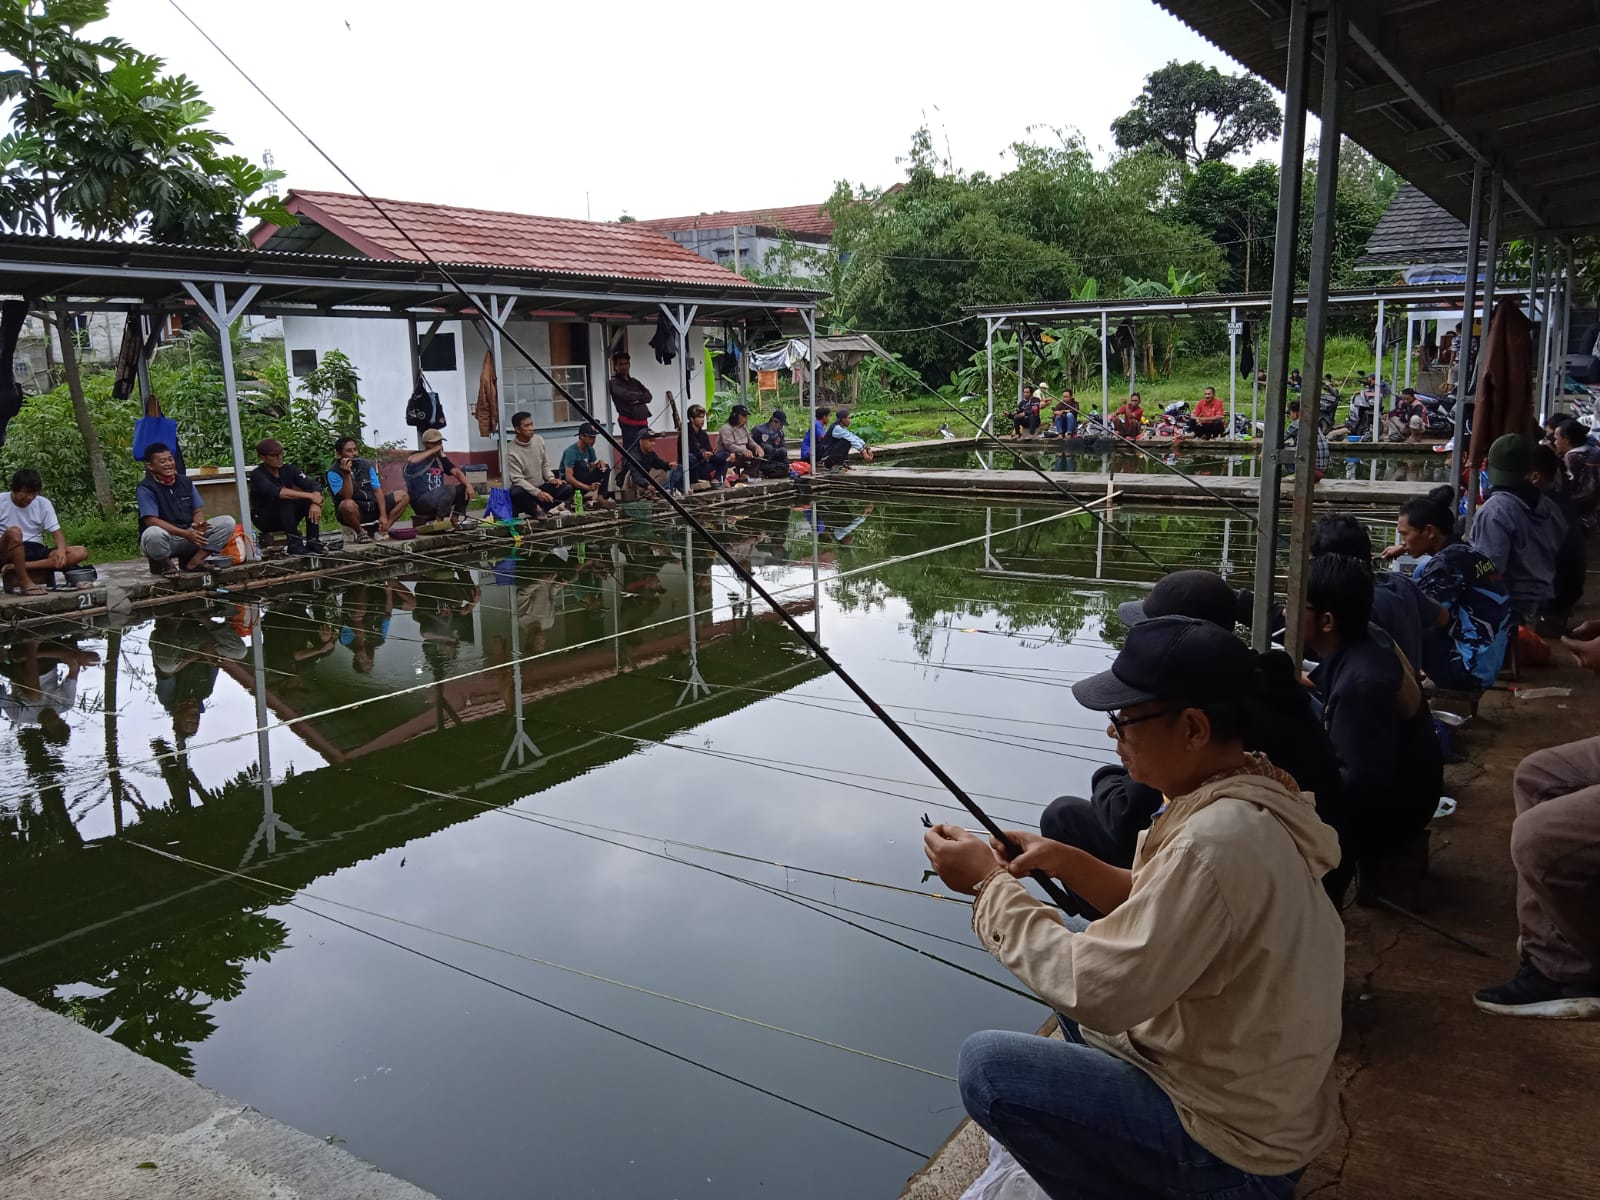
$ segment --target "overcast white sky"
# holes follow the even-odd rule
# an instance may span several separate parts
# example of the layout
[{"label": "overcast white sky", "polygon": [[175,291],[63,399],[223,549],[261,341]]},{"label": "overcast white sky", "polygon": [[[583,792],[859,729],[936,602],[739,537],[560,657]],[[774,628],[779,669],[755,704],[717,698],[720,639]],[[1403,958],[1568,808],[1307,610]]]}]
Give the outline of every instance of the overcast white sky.
[{"label": "overcast white sky", "polygon": [[[179,0],[191,15],[373,195],[581,218],[651,217],[822,201],[839,178],[881,187],[899,180],[911,133],[925,121],[965,171],[1005,169],[1004,150],[1034,126],[1077,126],[1095,147],[1110,147],[1109,123],[1136,97],[1146,73],[1176,57],[1241,68],[1148,0],[1067,0],[1050,5],[814,1],[774,16],[748,3],[524,3],[506,0],[418,3],[413,0],[329,0],[265,6],[230,0]],[[112,0],[108,29],[195,79],[217,111],[214,123],[254,160],[270,148],[290,187],[349,190],[330,169],[163,0]]]}]

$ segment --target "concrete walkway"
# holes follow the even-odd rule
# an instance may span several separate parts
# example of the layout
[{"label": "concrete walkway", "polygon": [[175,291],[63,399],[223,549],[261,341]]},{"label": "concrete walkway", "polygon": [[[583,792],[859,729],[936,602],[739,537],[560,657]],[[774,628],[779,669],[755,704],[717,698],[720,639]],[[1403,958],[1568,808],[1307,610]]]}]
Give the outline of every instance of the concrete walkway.
[{"label": "concrete walkway", "polygon": [[320,1138],[295,1130],[206,1088],[74,1022],[0,988],[0,1114],[0,1196],[52,1200],[430,1200],[431,1194],[379,1170]]}]

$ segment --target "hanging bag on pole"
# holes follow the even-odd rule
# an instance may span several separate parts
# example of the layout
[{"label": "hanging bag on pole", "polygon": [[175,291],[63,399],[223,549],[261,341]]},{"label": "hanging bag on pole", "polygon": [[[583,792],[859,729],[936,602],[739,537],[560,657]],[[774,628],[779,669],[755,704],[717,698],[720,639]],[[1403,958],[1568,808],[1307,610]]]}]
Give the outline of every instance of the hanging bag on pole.
[{"label": "hanging bag on pole", "polygon": [[178,442],[178,428],[176,420],[164,416],[158,400],[152,392],[146,403],[144,415],[136,421],[133,432],[131,452],[133,459],[143,462],[149,446],[160,443],[166,446],[173,453],[179,475],[187,474],[181,449]]},{"label": "hanging bag on pole", "polygon": [[414,428],[421,430],[446,427],[441,404],[437,393],[430,388],[424,376],[419,374],[412,394],[408,401],[405,416],[406,423]]}]

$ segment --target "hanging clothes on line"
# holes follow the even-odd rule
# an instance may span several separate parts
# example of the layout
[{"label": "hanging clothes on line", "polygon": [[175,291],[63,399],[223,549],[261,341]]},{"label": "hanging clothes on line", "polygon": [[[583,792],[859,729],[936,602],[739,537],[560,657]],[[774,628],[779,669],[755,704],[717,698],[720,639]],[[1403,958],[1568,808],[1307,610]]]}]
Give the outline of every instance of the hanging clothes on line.
[{"label": "hanging clothes on line", "polygon": [[480,380],[474,414],[480,435],[487,437],[494,431],[499,419],[498,383],[492,350],[486,350],[480,374]]},{"label": "hanging clothes on line", "polygon": [[791,339],[781,347],[771,350],[750,352],[750,361],[753,369],[757,371],[776,371],[793,366],[797,362],[805,363],[809,353],[807,343],[798,339]]}]

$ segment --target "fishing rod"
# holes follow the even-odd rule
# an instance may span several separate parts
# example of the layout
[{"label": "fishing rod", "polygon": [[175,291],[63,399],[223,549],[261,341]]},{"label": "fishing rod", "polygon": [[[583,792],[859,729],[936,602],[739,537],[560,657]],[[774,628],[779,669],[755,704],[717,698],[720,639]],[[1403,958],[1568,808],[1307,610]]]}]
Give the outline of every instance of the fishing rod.
[{"label": "fishing rod", "polygon": [[[598,421],[588,405],[572,395],[504,325],[494,313],[479,313],[480,317],[506,341],[574,411],[599,432],[609,446],[694,530],[702,535],[734,573],[761,598],[784,624],[845,684],[892,735],[940,781],[971,815],[1014,857],[1023,850],[927,751],[898,723],[818,640],[768,592],[752,571],[742,564],[663,483],[654,478],[624,442]],[[470,307],[480,308],[467,289],[344,170],[239,64],[234,61],[176,0],[168,2],[320,156],[341,176]],[[1068,912],[1074,905],[1065,889],[1042,871],[1033,871],[1032,878],[1051,899]]]}]

